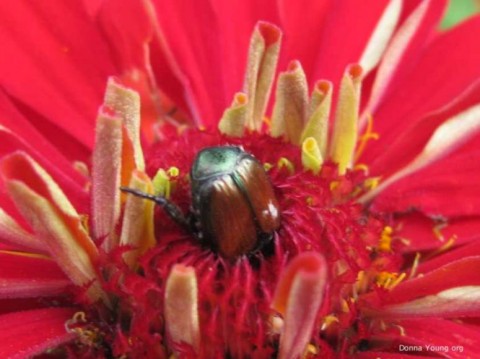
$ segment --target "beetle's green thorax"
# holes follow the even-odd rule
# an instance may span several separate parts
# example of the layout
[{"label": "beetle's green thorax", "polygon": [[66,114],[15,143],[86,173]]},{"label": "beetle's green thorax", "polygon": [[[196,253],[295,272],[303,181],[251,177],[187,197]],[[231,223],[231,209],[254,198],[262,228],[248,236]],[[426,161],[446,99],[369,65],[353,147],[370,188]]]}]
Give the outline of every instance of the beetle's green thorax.
[{"label": "beetle's green thorax", "polygon": [[204,149],[198,153],[191,170],[191,176],[194,181],[202,181],[208,179],[209,177],[213,177],[224,174],[229,174],[233,173],[239,160],[244,152],[239,147],[231,146],[223,146],[219,147],[212,147]]}]

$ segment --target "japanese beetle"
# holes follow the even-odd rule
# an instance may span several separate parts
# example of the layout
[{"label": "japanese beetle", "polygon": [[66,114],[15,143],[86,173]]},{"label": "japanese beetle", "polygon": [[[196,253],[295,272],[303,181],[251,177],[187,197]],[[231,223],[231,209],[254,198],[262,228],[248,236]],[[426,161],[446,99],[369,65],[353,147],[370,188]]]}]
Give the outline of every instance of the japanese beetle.
[{"label": "japanese beetle", "polygon": [[271,240],[273,233],[280,225],[280,215],[277,201],[270,181],[262,165],[250,154],[235,146],[206,147],[197,154],[190,172],[192,205],[190,214],[185,216],[177,206],[163,197],[157,197],[128,188],[120,188],[124,191],[154,201],[163,208],[172,219],[189,230],[200,240],[208,243],[223,256],[230,259],[249,253],[263,246],[265,242]]}]

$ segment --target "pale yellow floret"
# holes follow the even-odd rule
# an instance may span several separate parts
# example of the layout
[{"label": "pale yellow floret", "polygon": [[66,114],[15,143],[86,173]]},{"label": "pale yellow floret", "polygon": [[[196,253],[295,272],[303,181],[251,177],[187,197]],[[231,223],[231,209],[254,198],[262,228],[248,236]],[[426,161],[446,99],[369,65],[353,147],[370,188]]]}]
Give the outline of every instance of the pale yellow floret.
[{"label": "pale yellow floret", "polygon": [[198,308],[198,289],[197,280],[194,268],[185,266],[177,263],[172,269],[167,279],[165,293],[165,322],[167,329],[169,335],[174,342],[179,343],[183,342],[189,344],[197,351],[200,344],[200,332]]},{"label": "pale yellow floret", "polygon": [[164,197],[168,199],[170,198],[173,187],[174,187],[176,178],[179,176],[179,171],[177,167],[171,167],[166,171],[163,169],[159,169],[154,177],[152,181],[154,189],[154,193],[155,195]]},{"label": "pale yellow floret", "polygon": [[[123,254],[123,258],[130,268],[135,269],[137,265],[137,258],[141,255],[148,249],[155,245],[154,224],[154,202],[145,200],[142,198],[129,194],[126,201],[120,239],[120,245],[128,245],[132,247],[132,250],[128,251]],[[151,194],[153,191],[153,186],[149,178],[143,172],[135,171],[132,175],[129,187],[138,191]]]},{"label": "pale yellow floret", "polygon": [[314,137],[308,137],[303,141],[302,146],[302,163],[304,168],[310,170],[315,174],[318,174],[323,163],[323,157],[317,142]]},{"label": "pale yellow floret", "polygon": [[238,93],[234,95],[234,99],[230,107],[225,110],[219,123],[218,127],[221,133],[234,137],[240,137],[243,135],[247,121],[248,111],[248,98],[246,94],[242,93]]},{"label": "pale yellow floret", "polygon": [[301,136],[301,142],[304,142],[306,138],[313,137],[318,144],[322,157],[326,159],[327,154],[328,136],[328,126],[331,107],[332,95],[332,84],[327,81],[319,81],[315,86],[312,93],[309,106],[307,122]]},{"label": "pale yellow floret", "polygon": [[282,35],[280,29],[270,24],[264,23],[259,23],[255,28],[251,38],[244,85],[244,91],[248,96],[249,100],[248,104],[247,121],[247,127],[251,130],[260,130],[263,116],[265,112],[272,86],[279,55],[281,39]]},{"label": "pale yellow floret", "polygon": [[362,68],[358,65],[354,65],[349,67],[343,77],[340,85],[339,98],[334,125],[332,140],[330,147],[330,155],[332,160],[338,164],[339,174],[345,174],[346,170],[351,167],[353,160],[355,146],[357,142],[358,130],[358,113],[360,101],[360,93],[362,74]]},{"label": "pale yellow floret", "polygon": [[301,135],[306,121],[308,100],[308,87],[305,74],[299,62],[294,60],[289,66],[288,70],[282,73],[278,76],[275,100],[272,117],[271,133],[272,137],[278,137],[283,136],[288,141],[294,144],[299,145],[301,141]]}]

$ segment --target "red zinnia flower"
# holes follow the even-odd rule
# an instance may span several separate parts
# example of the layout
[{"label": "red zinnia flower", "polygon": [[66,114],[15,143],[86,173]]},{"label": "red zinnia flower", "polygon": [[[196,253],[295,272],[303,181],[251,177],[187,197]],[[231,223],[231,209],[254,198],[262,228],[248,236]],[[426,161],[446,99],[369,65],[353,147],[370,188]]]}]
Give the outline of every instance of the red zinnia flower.
[{"label": "red zinnia flower", "polygon": [[[480,314],[479,175],[480,85],[479,17],[474,17],[446,33],[435,30],[446,1],[393,0],[389,1],[321,1],[313,3],[275,1],[259,4],[239,2],[85,1],[49,4],[22,1],[0,5],[1,39],[6,55],[0,58],[1,159],[0,226],[0,336],[0,356],[19,359],[41,354],[54,357],[205,358],[295,358],[324,357],[395,358],[414,356],[475,357],[480,340],[478,321]],[[212,157],[194,160],[201,149],[237,145],[259,161],[233,162],[235,171],[215,182],[212,196],[191,187],[196,178],[189,173],[193,164],[211,166]],[[204,227],[184,228],[172,219],[173,203]],[[170,210],[155,210],[154,202],[119,191],[122,186],[169,203]],[[215,160],[228,156],[223,148],[214,151]],[[177,222],[185,221],[180,213],[174,214]]]}]

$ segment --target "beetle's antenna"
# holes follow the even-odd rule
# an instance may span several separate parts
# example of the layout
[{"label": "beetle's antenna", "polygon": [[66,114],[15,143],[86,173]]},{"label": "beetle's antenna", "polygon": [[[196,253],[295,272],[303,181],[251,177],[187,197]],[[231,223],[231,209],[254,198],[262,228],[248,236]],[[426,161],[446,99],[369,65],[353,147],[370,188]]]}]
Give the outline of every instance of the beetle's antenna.
[{"label": "beetle's antenna", "polygon": [[189,230],[189,223],[185,216],[179,207],[164,197],[160,196],[155,196],[132,188],[126,187],[120,187],[120,190],[123,192],[129,193],[138,197],[150,200],[154,202],[165,210],[166,213],[177,223]]}]

